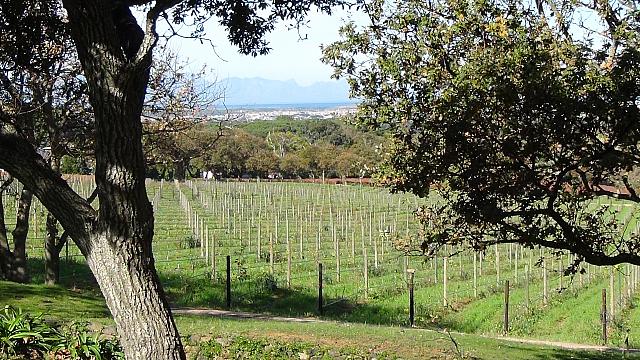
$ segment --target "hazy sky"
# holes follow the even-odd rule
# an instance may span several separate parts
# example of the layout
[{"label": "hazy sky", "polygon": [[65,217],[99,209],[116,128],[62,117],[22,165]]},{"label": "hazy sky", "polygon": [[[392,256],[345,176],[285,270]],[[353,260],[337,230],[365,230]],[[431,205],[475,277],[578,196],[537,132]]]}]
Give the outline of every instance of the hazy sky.
[{"label": "hazy sky", "polygon": [[239,54],[236,48],[229,43],[223,28],[212,22],[206,27],[209,37],[215,42],[215,52],[208,44],[203,45],[198,41],[173,38],[170,43],[172,48],[178,51],[181,57],[188,58],[194,68],[198,68],[203,64],[213,71],[218,80],[222,80],[228,77],[239,77],[243,78],[258,77],[276,80],[294,80],[301,85],[307,85],[320,81],[331,81],[332,68],[320,62],[321,53],[320,45],[330,43],[338,39],[338,29],[350,15],[346,12],[340,12],[331,16],[315,13],[310,14],[308,26],[301,29],[300,34],[308,36],[306,40],[299,40],[299,34],[295,29],[287,30],[285,26],[279,25],[268,37],[272,50],[268,55],[253,57]]}]

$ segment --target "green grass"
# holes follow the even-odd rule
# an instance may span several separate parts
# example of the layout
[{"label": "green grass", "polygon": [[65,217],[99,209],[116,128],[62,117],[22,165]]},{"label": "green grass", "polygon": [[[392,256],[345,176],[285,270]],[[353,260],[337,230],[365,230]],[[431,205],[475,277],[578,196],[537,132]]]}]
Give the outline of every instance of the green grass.
[{"label": "green grass", "polygon": [[[599,344],[599,289],[607,285],[605,272],[590,266],[588,275],[592,280],[579,285],[575,279],[572,291],[557,292],[560,280],[558,269],[571,260],[567,255],[562,258],[562,264],[548,257],[550,305],[541,307],[542,277],[541,269],[533,265],[545,251],[506,245],[499,247],[499,255],[491,248],[484,256],[482,271],[478,278],[478,297],[474,296],[472,281],[473,257],[467,252],[452,258],[448,262],[448,307],[443,307],[442,252],[436,265],[418,256],[405,258],[393,248],[393,241],[416,232],[420,226],[411,214],[411,208],[425,201],[406,194],[388,194],[385,189],[367,187],[285,183],[194,182],[180,185],[150,182],[148,186],[149,197],[156,200],[154,250],[157,269],[171,303],[175,306],[220,308],[224,306],[224,264],[226,254],[232,257],[232,309],[292,316],[307,316],[316,314],[317,294],[317,261],[324,264],[324,289],[326,308],[325,318],[356,323],[392,325],[406,325],[408,321],[408,304],[405,268],[415,268],[416,324],[426,327],[446,327],[453,330],[479,334],[500,334],[502,327],[504,279],[511,281],[511,332],[518,336],[556,340],[570,339],[591,344]],[[72,245],[63,254],[61,281],[65,287],[95,291],[96,285],[77,248]],[[30,229],[29,254],[34,283],[42,283],[42,237],[44,233],[44,213],[36,202],[38,218],[38,238],[34,226]],[[613,344],[622,345],[627,328],[639,322],[637,310],[623,307],[618,317],[620,321],[611,328]],[[184,205],[185,200],[210,231],[209,260],[202,257],[200,233],[190,227]],[[611,215],[629,223],[625,235],[633,229],[639,213],[614,201]],[[524,265],[531,269],[531,311],[524,309]],[[363,245],[366,249],[369,278],[369,297],[365,298]],[[292,260],[291,287],[287,286],[287,237]],[[631,343],[640,345],[640,332],[631,329]],[[269,261],[270,237],[273,241],[273,269]],[[339,253],[340,277],[337,272],[336,245]],[[10,214],[14,203],[8,200],[6,210]],[[215,243],[216,267],[211,263]],[[375,267],[374,252],[378,252],[378,268]],[[499,256],[499,282],[495,256]],[[620,290],[620,283],[615,281],[616,295]],[[602,206],[594,202],[589,208]],[[570,281],[564,277],[564,287]]]},{"label": "green grass", "polygon": [[93,290],[69,290],[58,286],[28,285],[17,284],[8,282],[0,281],[0,306],[9,305],[21,308],[26,311],[44,313],[46,317],[53,317],[63,319],[84,319],[88,320],[97,319],[105,319],[110,316],[109,312],[100,293]]},{"label": "green grass", "polygon": [[[187,316],[176,316],[176,323],[187,344],[196,345],[218,338],[231,338],[236,348],[235,353],[251,351],[266,351],[265,341],[276,345],[280,352],[305,351],[313,347],[326,352],[329,359],[332,353],[343,357],[353,353],[352,358],[373,354],[388,354],[390,358],[416,359],[435,358],[453,358],[458,354],[447,333],[396,327],[329,322],[325,323],[292,323],[247,319],[228,319]],[[99,294],[88,290],[71,291],[58,287],[48,287],[40,285],[23,285],[0,281],[0,305],[13,305],[31,312],[46,312],[48,318],[66,321],[79,320],[96,322],[108,326],[112,325],[103,301]],[[467,335],[452,334],[460,350],[469,358],[490,359],[623,359],[623,354],[615,352],[602,353],[598,352],[572,351]],[[639,357],[627,355],[627,359]],[[335,349],[335,353],[326,349]],[[268,351],[274,351],[272,346]]]}]

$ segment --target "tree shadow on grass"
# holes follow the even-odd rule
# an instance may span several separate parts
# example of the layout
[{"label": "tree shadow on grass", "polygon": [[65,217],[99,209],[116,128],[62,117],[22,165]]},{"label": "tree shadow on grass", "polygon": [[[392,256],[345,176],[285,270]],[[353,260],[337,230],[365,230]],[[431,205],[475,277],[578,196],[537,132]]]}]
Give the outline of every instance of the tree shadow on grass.
[{"label": "tree shadow on grass", "polygon": [[50,286],[26,284],[19,284],[8,282],[0,282],[0,304],[4,305],[8,305],[31,312],[38,313],[43,313],[46,317],[51,316],[64,319],[73,320],[78,320],[96,318],[105,318],[111,316],[100,294],[90,290],[71,290],[56,286]]},{"label": "tree shadow on grass", "polygon": [[[241,279],[233,278],[231,285],[231,310],[267,314],[276,316],[299,317],[319,317],[317,290],[306,287],[293,286],[289,288],[281,286],[270,275],[259,276]],[[190,308],[203,308],[226,309],[226,284],[223,279],[211,280],[209,274],[201,274],[193,276],[187,276],[183,273],[175,272],[162,272],[160,276],[166,293],[173,307]],[[324,296],[322,318],[350,322],[393,325],[408,325],[408,314],[404,315],[401,311],[395,312],[396,308],[387,309],[370,303],[363,303],[340,297]]]},{"label": "tree shadow on grass", "polygon": [[[69,260],[61,259],[60,266],[60,281],[59,286],[71,289],[90,289],[100,291],[97,282],[90,269],[83,258],[71,257]],[[43,284],[45,276],[44,277],[45,267],[44,260],[41,258],[28,258],[28,268],[30,272],[31,280],[29,281],[33,284]]]}]

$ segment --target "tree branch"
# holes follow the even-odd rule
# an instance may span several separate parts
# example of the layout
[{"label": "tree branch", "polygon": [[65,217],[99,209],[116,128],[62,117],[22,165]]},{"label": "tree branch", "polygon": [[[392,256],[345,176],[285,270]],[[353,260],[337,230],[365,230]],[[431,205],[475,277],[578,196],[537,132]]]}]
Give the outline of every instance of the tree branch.
[{"label": "tree branch", "polygon": [[515,239],[500,239],[496,238],[486,242],[491,245],[496,244],[520,243],[524,240],[529,243],[536,245],[559,250],[566,250],[583,257],[585,261],[593,265],[600,266],[609,266],[624,263],[628,263],[636,265],[640,265],[640,255],[629,253],[619,253],[612,256],[600,251],[596,251],[590,246],[577,239],[574,233],[567,234],[563,227],[563,232],[569,241],[554,241],[537,238],[533,239],[523,230],[511,224],[501,221],[499,224],[507,229],[521,240]]},{"label": "tree branch", "polygon": [[158,40],[158,35],[156,29],[158,19],[162,13],[181,2],[181,0],[166,0],[162,1],[156,1],[155,5],[149,10],[146,17],[145,34],[143,41],[135,57],[135,63],[144,62],[143,59],[152,55],[152,52]]},{"label": "tree branch", "polygon": [[35,194],[41,202],[56,218],[75,241],[82,252],[86,254],[88,243],[87,238],[91,229],[86,227],[93,224],[96,218],[96,212],[89,203],[72,190],[70,186],[57,174],[53,171],[42,157],[38,154],[30,143],[20,137],[9,134],[0,134],[0,167],[5,169],[21,182],[24,186]]}]

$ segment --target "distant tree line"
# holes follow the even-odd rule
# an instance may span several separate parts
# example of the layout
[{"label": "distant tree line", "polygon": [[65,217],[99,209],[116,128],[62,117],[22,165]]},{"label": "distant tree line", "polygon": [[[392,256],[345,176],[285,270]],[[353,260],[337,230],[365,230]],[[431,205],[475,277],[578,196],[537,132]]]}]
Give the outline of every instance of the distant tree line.
[{"label": "distant tree line", "polygon": [[148,176],[158,178],[176,178],[180,180],[189,177],[196,177],[209,170],[218,178],[260,177],[299,178],[344,177],[359,177],[370,176],[374,167],[381,161],[377,150],[384,141],[382,132],[370,132],[359,130],[340,119],[324,120],[297,120],[286,117],[280,117],[275,120],[246,123],[236,123],[222,129],[217,125],[202,125],[193,127],[180,136],[164,138],[165,144],[160,146],[154,141],[154,162],[149,165]]}]

